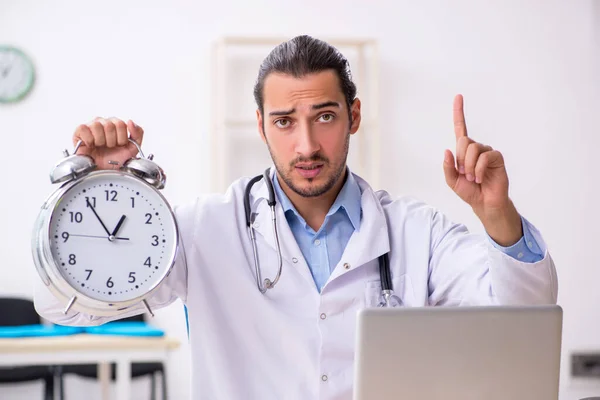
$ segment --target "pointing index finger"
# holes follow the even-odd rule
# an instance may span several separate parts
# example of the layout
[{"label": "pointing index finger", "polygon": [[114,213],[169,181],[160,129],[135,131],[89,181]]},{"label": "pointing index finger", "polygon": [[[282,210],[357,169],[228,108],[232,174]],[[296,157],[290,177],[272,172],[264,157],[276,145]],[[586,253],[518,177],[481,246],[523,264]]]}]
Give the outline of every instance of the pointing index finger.
[{"label": "pointing index finger", "polygon": [[453,120],[454,124],[455,136],[457,141],[462,137],[467,135],[467,131],[463,107],[463,96],[459,94],[454,97],[453,112]]}]

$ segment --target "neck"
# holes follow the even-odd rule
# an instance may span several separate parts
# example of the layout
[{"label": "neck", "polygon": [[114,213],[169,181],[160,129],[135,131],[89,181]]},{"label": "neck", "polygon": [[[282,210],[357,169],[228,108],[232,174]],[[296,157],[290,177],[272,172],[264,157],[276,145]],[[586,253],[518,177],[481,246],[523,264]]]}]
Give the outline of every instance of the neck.
[{"label": "neck", "polygon": [[346,170],[331,189],[322,195],[315,197],[304,197],[291,190],[280,177],[277,173],[277,178],[282,189],[297,211],[304,219],[307,223],[315,232],[319,230],[323,223],[328,212],[335,201],[345,181],[347,170]]}]

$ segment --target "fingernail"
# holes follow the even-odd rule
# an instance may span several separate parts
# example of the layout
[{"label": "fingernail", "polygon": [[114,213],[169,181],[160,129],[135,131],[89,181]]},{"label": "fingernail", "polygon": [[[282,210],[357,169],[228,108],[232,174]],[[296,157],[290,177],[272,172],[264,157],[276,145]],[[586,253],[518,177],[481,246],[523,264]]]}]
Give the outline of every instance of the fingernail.
[{"label": "fingernail", "polygon": [[467,174],[466,177],[468,181],[473,181],[474,178],[473,175],[469,174]]},{"label": "fingernail", "polygon": [[459,166],[459,173],[463,174],[465,173],[465,169],[464,166]]},{"label": "fingernail", "polygon": [[480,184],[481,182],[481,178],[480,177],[476,177],[475,181],[476,181],[477,184]]}]

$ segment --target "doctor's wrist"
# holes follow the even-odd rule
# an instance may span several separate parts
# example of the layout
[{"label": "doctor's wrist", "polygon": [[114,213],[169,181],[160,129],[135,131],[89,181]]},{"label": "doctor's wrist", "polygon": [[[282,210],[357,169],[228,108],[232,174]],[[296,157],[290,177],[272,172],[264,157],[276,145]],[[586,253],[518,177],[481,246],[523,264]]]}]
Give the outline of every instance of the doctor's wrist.
[{"label": "doctor's wrist", "polygon": [[487,210],[483,213],[476,213],[490,238],[502,247],[510,247],[519,241],[523,236],[522,219],[511,200],[508,205],[502,209]]}]

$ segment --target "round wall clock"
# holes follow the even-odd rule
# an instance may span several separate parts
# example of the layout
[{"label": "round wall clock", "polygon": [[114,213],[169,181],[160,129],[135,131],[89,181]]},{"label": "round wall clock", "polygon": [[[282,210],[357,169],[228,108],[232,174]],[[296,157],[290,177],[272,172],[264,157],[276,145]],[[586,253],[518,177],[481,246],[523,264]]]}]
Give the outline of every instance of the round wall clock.
[{"label": "round wall clock", "polygon": [[32,61],[24,52],[14,47],[0,45],[0,103],[14,103],[24,98],[31,90],[33,86],[35,78],[35,69]]}]

